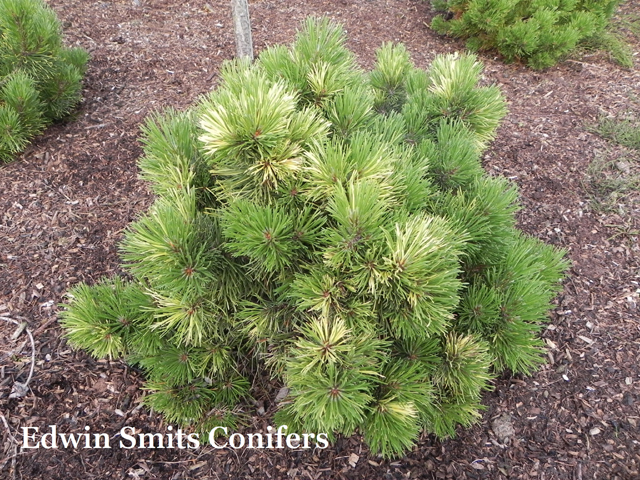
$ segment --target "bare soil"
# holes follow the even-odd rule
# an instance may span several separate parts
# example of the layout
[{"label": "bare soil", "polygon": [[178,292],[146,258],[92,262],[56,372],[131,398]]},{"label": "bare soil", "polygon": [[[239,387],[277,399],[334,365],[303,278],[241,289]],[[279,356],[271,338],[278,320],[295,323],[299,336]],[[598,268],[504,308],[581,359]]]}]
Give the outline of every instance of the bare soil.
[{"label": "bare soil", "polygon": [[[612,159],[616,176],[638,174],[639,155],[608,143],[588,128],[601,115],[617,116],[629,109],[639,110],[640,68],[626,70],[612,63],[605,52],[584,52],[542,73],[517,65],[506,65],[490,54],[483,55],[485,82],[498,84],[508,99],[510,111],[485,157],[485,168],[519,184],[521,196],[520,228],[567,251],[573,266],[543,336],[548,346],[548,364],[530,378],[503,376],[484,400],[487,407],[481,422],[450,440],[440,442],[426,434],[407,457],[390,462],[371,455],[358,437],[340,439],[325,451],[198,449],[22,449],[22,427],[56,425],[64,432],[107,432],[117,446],[119,428],[126,425],[148,432],[166,432],[162,419],[139,404],[145,393],[139,373],[120,361],[96,361],[68,347],[56,319],[66,289],[80,281],[92,283],[120,271],[117,246],[124,228],[151,204],[152,195],[137,175],[139,125],[148,113],[167,107],[184,108],[215,86],[220,65],[235,54],[229,2],[146,0],[48,0],[64,24],[67,43],[88,48],[92,57],[85,83],[84,100],[74,117],[51,128],[14,162],[0,167],[0,478],[15,479],[385,479],[640,479],[640,249],[638,245],[640,210],[637,192],[606,199],[590,166],[596,157]],[[417,66],[427,68],[436,54],[464,49],[463,43],[440,37],[427,27],[434,14],[423,0],[254,0],[250,4],[256,53],[268,45],[290,42],[304,17],[325,15],[345,25],[349,45],[365,69],[373,64],[376,48],[385,41],[404,42]],[[256,407],[247,408],[247,432],[266,427],[278,389],[275,384]],[[26,333],[12,340],[16,326],[9,319],[26,323],[35,340],[35,368],[25,396],[10,399],[10,393],[28,380],[32,347]],[[640,13],[638,2],[629,0],[620,8],[621,15]],[[639,41],[629,36],[638,61]]]}]

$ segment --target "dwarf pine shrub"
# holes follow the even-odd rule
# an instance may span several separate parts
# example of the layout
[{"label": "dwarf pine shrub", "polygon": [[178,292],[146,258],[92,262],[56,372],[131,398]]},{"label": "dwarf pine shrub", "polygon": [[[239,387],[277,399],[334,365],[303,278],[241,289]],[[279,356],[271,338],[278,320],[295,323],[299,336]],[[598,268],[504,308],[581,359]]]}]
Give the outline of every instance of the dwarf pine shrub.
[{"label": "dwarf pine shrub", "polygon": [[438,56],[427,72],[414,67],[403,45],[384,44],[378,51],[376,69],[365,75],[344,43],[342,28],[325,20],[310,19],[291,48],[277,46],[265,50],[253,64],[238,60],[222,67],[219,87],[187,112],[168,111],[150,117],[143,129],[144,156],[139,166],[158,198],[149,211],[129,227],[120,248],[129,279],[106,279],[94,286],[81,284],[72,289],[61,321],[70,342],[97,357],[121,357],[141,367],[148,377],[146,403],[168,419],[204,432],[216,425],[236,426],[235,408],[251,395],[253,383],[266,369],[290,390],[274,420],[294,431],[349,435],[360,432],[372,450],[387,457],[401,455],[413,446],[422,428],[441,437],[454,435],[457,424],[469,425],[479,418],[481,394],[500,370],[530,373],[543,361],[542,343],[537,336],[566,267],[562,253],[515,229],[518,191],[507,179],[486,175],[479,158],[505,113],[505,102],[497,86],[477,86],[482,67],[473,56]]},{"label": "dwarf pine shrub", "polygon": [[42,132],[46,125],[67,115],[80,99],[82,79],[89,54],[78,48],[67,48],[62,45],[62,36],[60,23],[55,13],[41,0],[0,0],[0,161],[9,161],[18,153],[22,151],[34,136]]},{"label": "dwarf pine shrub", "polygon": [[467,39],[467,46],[471,51],[496,50],[509,62],[521,61],[536,69],[542,69],[553,65],[565,57],[581,43],[602,33],[620,0],[431,0],[435,8],[446,13],[435,17],[432,22],[432,27],[440,33]]}]

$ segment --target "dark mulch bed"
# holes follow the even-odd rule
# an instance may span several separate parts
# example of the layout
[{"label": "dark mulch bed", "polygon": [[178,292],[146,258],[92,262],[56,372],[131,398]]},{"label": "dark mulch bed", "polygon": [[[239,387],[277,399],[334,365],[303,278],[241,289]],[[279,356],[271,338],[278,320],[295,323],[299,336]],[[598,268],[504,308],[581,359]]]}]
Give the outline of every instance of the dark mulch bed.
[{"label": "dark mulch bed", "polygon": [[[26,322],[35,339],[35,370],[25,397],[9,398],[12,386],[29,376],[31,346],[25,334],[12,341],[15,325],[0,320],[0,477],[10,479],[285,479],[393,479],[410,478],[493,479],[640,479],[640,320],[638,312],[640,272],[638,237],[640,210],[637,196],[621,197],[605,208],[593,208],[593,176],[587,169],[597,155],[631,158],[623,169],[637,172],[640,159],[590,133],[586,125],[602,114],[615,115],[631,107],[639,109],[640,69],[622,70],[601,53],[587,53],[541,73],[484,56],[486,82],[499,84],[508,99],[510,112],[485,158],[487,170],[513,179],[520,186],[523,208],[519,217],[522,230],[567,250],[573,265],[545,334],[549,363],[531,378],[500,377],[485,400],[487,409],[481,423],[445,442],[426,435],[406,458],[388,462],[369,454],[358,438],[342,439],[328,449],[309,452],[266,450],[217,450],[65,449],[22,450],[22,427],[56,425],[64,432],[107,432],[117,446],[116,432],[125,424],[149,432],[166,432],[162,419],[142,407],[141,377],[121,362],[96,361],[69,348],[55,319],[65,290],[80,281],[92,282],[119,271],[117,245],[123,229],[153,200],[145,184],[137,179],[138,127],[148,113],[168,106],[185,108],[215,85],[219,65],[235,53],[229,2],[146,0],[107,1],[51,0],[65,27],[68,42],[88,49],[93,54],[85,84],[85,99],[74,119],[49,129],[15,162],[0,168],[0,317]],[[364,67],[372,66],[375,49],[384,41],[404,41],[418,66],[427,67],[436,54],[462,49],[463,44],[439,37],[426,26],[433,15],[427,2],[416,0],[305,1],[257,0],[250,4],[256,52],[270,44],[290,42],[306,15],[326,15],[345,24],[351,47]],[[264,428],[270,419],[252,409],[248,430]],[[516,429],[511,439],[500,444],[496,419]],[[278,388],[264,393],[267,411]],[[631,0],[621,8],[626,14],[638,9]]]}]

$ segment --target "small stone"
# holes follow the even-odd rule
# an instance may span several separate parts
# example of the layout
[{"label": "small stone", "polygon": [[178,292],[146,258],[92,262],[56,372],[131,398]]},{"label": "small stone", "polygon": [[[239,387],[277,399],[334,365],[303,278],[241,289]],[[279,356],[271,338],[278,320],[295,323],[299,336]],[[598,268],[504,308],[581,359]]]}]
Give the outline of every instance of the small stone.
[{"label": "small stone", "polygon": [[617,169],[627,175],[631,174],[630,173],[630,166],[628,162],[624,161],[619,161],[615,164]]},{"label": "small stone", "polygon": [[10,392],[9,399],[16,398],[21,398],[25,396],[28,392],[29,390],[27,384],[24,384],[19,382],[15,382],[12,387],[11,394]]},{"label": "small stone", "polygon": [[286,387],[282,387],[279,391],[274,400],[276,404],[281,402],[282,401],[287,397],[289,393],[289,389]]},{"label": "small stone", "polygon": [[512,418],[510,414],[504,413],[499,417],[493,420],[491,427],[494,433],[498,439],[501,444],[507,444],[509,441],[516,433],[512,423]]}]

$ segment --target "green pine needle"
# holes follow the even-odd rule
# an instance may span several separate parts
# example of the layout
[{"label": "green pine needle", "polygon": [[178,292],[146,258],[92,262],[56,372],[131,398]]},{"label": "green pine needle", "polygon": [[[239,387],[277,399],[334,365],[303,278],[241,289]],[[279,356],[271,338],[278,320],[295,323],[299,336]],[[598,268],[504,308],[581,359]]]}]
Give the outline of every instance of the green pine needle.
[{"label": "green pine needle", "polygon": [[31,139],[42,131],[46,125],[69,114],[81,98],[81,82],[89,56],[85,51],[79,48],[67,49],[62,46],[62,28],[55,13],[43,0],[0,0],[0,161],[9,161],[26,147]]},{"label": "green pine needle", "polygon": [[83,283],[79,284],[67,293],[71,303],[60,313],[60,323],[66,331],[66,335],[70,343],[87,350],[91,355],[97,358],[116,358],[128,353],[128,339],[137,326],[146,324],[147,316],[144,310],[150,306],[150,299],[138,284],[132,283],[126,283],[118,277],[110,280],[105,279],[98,285],[91,287]]},{"label": "green pine needle", "polygon": [[12,109],[17,113],[20,120],[21,129],[27,135],[31,137],[41,133],[45,126],[46,121],[42,114],[43,106],[34,80],[24,72],[17,71],[3,79],[3,84],[0,90],[0,102],[3,102],[5,106]]},{"label": "green pine needle", "polygon": [[[475,56],[438,56],[427,73],[414,67],[404,46],[387,44],[380,49],[374,72],[365,76],[346,47],[343,29],[325,19],[308,19],[292,47],[270,47],[252,64],[246,61],[229,62],[221,68],[219,87],[186,113],[169,110],[151,116],[144,126],[142,174],[159,198],[127,231],[119,249],[132,283],[115,280],[76,287],[61,320],[71,343],[97,356],[122,356],[143,368],[149,381],[146,404],[162,413],[167,420],[203,433],[217,425],[237,427],[252,392],[261,390],[267,374],[290,389],[273,420],[295,432],[325,432],[330,440],[359,431],[373,452],[390,459],[410,450],[423,430],[444,438],[480,419],[482,391],[490,389],[493,374],[503,369],[532,374],[544,356],[538,335],[567,266],[562,252],[524,235],[516,229],[517,190],[508,180],[488,175],[480,165],[481,154],[506,111],[504,98],[496,87],[479,86],[481,67]],[[24,130],[16,111],[0,104],[0,129],[10,132]],[[80,70],[81,54],[69,52],[70,65]],[[550,21],[550,15],[537,16],[537,23]]]},{"label": "green pine needle", "polygon": [[543,69],[552,66],[565,58],[581,44],[593,44],[593,38],[605,37],[608,33],[605,29],[620,0],[584,1],[564,1],[492,0],[431,0],[436,10],[449,12],[447,16],[439,15],[434,18],[431,27],[439,33],[467,39],[467,47],[473,51],[496,49],[507,62],[520,61],[524,62],[534,69]]},{"label": "green pine needle", "polygon": [[20,152],[28,145],[30,137],[28,130],[24,127],[19,114],[15,109],[7,105],[0,105],[0,160],[7,162],[11,160],[15,154]]},{"label": "green pine needle", "polygon": [[417,413],[411,404],[402,403],[395,400],[384,400],[377,403],[367,417],[364,427],[364,437],[373,454],[379,453],[385,458],[397,457],[407,452],[415,444],[420,432],[420,426]]}]

